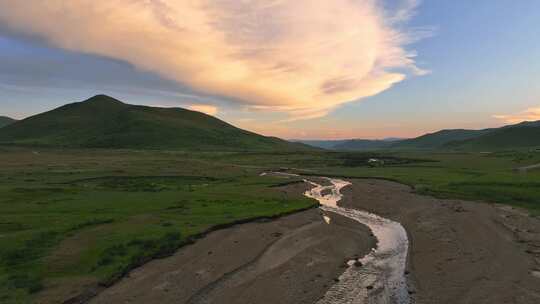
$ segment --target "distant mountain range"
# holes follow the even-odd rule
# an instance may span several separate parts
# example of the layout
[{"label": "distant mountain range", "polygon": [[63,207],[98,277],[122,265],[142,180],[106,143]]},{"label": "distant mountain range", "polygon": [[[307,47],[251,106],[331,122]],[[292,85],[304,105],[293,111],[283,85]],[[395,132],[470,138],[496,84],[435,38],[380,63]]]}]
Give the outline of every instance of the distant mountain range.
[{"label": "distant mountain range", "polygon": [[237,151],[255,151],[259,150],[270,151],[311,150],[315,149],[300,143],[293,143],[273,137],[267,137],[237,128],[214,117],[199,112],[178,108],[161,108],[126,104],[107,95],[97,95],[85,101],[65,105],[53,110],[11,123],[0,129],[0,145],[23,145],[53,147],[86,148],[115,148],[138,149]]},{"label": "distant mountain range", "polygon": [[391,138],[386,139],[378,140],[373,140],[357,139],[349,140],[345,142],[335,146],[334,149],[339,150],[373,150],[384,149],[388,148],[404,139]]},{"label": "distant mountain range", "polygon": [[377,140],[359,139],[337,140],[291,140],[294,142],[298,142],[306,144],[315,147],[332,150],[375,150],[384,149],[390,147],[392,144],[404,139],[394,138],[389,138],[385,139]]},{"label": "distant mountain range", "polygon": [[347,142],[349,140],[301,140],[293,139],[289,141],[293,142],[302,143],[307,145],[319,148],[331,150],[335,149],[335,147],[339,145]]},{"label": "distant mountain range", "polygon": [[477,151],[508,150],[510,149],[529,148],[540,147],[540,121],[533,122],[523,122],[518,124],[495,128],[476,130],[457,129],[445,130],[423,135],[415,138],[409,139],[367,140],[360,139],[333,141],[301,141],[303,143],[327,149],[338,150],[354,150],[358,151],[369,150],[450,150]]},{"label": "distant mountain range", "polygon": [[16,122],[16,120],[9,117],[4,116],[0,116],[0,128],[4,127],[15,122]]},{"label": "distant mountain range", "polygon": [[291,142],[272,137],[267,137],[237,128],[216,118],[199,112],[178,108],[161,108],[126,104],[107,95],[97,95],[85,101],[65,105],[56,109],[18,121],[7,117],[0,117],[0,145],[21,145],[78,148],[105,148],[228,151],[283,151],[314,150],[314,147],[332,150],[360,151],[371,150],[448,150],[485,151],[540,147],[540,121],[520,123],[499,128],[476,130],[456,129],[439,131],[410,139],[391,138],[379,140],[354,139],[348,140],[301,140]]}]

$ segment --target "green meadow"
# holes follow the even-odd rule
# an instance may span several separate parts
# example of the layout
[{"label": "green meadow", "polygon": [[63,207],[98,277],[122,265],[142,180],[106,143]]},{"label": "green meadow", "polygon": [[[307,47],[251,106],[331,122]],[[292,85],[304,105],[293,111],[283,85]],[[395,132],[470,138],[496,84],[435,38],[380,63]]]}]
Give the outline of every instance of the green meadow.
[{"label": "green meadow", "polygon": [[[230,154],[226,156],[214,157],[215,161],[221,160],[247,166],[254,163],[275,168],[288,168],[299,173],[330,176],[337,176],[353,178],[376,178],[392,180],[411,186],[416,192],[443,198],[457,198],[505,204],[526,208],[534,215],[540,214],[540,167],[527,170],[519,170],[519,168],[540,164],[540,150],[519,150],[488,153],[476,152],[442,152],[438,151],[408,152],[385,151],[373,152],[324,152],[267,154],[254,153],[249,155]],[[381,166],[368,166],[368,160],[372,158],[381,159],[385,164]]]},{"label": "green meadow", "polygon": [[201,233],[220,226],[252,219],[276,216],[315,206],[315,202],[301,196],[285,197],[272,186],[284,182],[279,179],[258,176],[259,171],[230,165],[215,164],[179,153],[128,151],[70,151],[3,149],[0,153],[0,303],[27,303],[33,300],[46,299],[51,302],[82,291],[88,286],[108,286],[131,269],[152,259],[169,255],[182,246],[193,242]]},{"label": "green meadow", "polygon": [[429,155],[414,153],[400,155],[407,157],[417,157],[429,160],[429,162],[371,168],[328,168],[323,171],[328,174],[335,174],[356,177],[372,177],[389,179],[410,185],[416,192],[442,198],[456,198],[506,204],[525,208],[535,215],[540,214],[540,168],[521,172],[518,168],[540,163],[540,152],[502,152],[493,154],[471,153],[434,153]]},{"label": "green meadow", "polygon": [[[518,170],[520,168],[540,163],[540,153],[533,151],[520,151],[488,153],[396,152],[284,152],[269,153],[136,151],[132,150],[66,150],[15,148],[0,148],[0,279],[0,303],[26,303],[45,299],[52,301],[75,295],[90,287],[110,285],[131,269],[153,259],[169,255],[179,248],[194,241],[206,231],[249,220],[272,217],[316,206],[315,202],[301,196],[286,196],[276,188],[284,180],[258,175],[265,170],[288,170],[306,174],[363,178],[385,178],[410,185],[418,192],[443,198],[458,198],[507,204],[527,208],[534,215],[540,214],[540,169]],[[383,159],[384,165],[367,165],[370,158]]]}]

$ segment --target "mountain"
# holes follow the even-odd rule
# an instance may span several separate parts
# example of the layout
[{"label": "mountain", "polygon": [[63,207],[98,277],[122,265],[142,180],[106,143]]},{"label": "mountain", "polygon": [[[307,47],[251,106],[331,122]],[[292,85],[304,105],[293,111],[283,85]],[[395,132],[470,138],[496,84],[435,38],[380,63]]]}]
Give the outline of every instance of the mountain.
[{"label": "mountain", "polygon": [[335,146],[334,147],[335,150],[352,150],[350,151],[373,150],[386,149],[390,147],[398,142],[402,141],[402,139],[392,138],[387,139],[379,140],[372,140],[358,139],[348,140],[342,143]]},{"label": "mountain", "polygon": [[540,127],[540,120],[538,121],[524,121],[520,123],[513,125],[511,125],[503,127],[501,128],[505,128],[522,127]]},{"label": "mountain", "polygon": [[389,148],[406,149],[434,149],[443,148],[450,143],[453,142],[468,140],[484,135],[492,131],[492,129],[476,130],[454,129],[450,130],[443,130],[436,132],[427,134],[414,138],[405,140],[392,144]]},{"label": "mountain", "polygon": [[294,142],[298,142],[315,147],[331,150],[374,150],[386,148],[390,146],[394,142],[404,140],[400,138],[385,138],[387,139],[376,140],[356,139],[334,140],[290,140]]},{"label": "mountain", "polygon": [[393,144],[388,148],[395,149],[434,149],[475,151],[486,150],[499,150],[540,147],[540,121],[533,121],[531,122],[524,122],[513,125],[504,126],[499,128],[494,128],[479,130],[468,130],[462,129],[444,130],[414,138],[402,141]]},{"label": "mountain", "polygon": [[292,143],[276,138],[263,136],[237,128],[214,117],[199,112],[178,108],[161,108],[126,104],[107,95],[97,95],[85,101],[65,105],[56,109],[24,119],[0,129],[0,144],[31,145],[55,147],[88,148],[168,149],[173,150],[225,150],[229,151],[262,150],[280,151],[295,150],[309,150],[313,148],[297,143]]},{"label": "mountain", "polygon": [[15,122],[16,122],[16,120],[9,117],[4,116],[0,116],[0,128],[4,127]]},{"label": "mountain", "polygon": [[348,140],[291,140],[291,142],[296,142],[308,145],[314,147],[331,150],[336,146],[346,142]]},{"label": "mountain", "polygon": [[464,150],[502,150],[520,148],[527,148],[540,147],[540,121],[534,122],[524,122],[519,124],[502,127],[503,128],[493,129],[489,132],[480,136],[464,140],[450,142],[445,145],[446,148]]}]

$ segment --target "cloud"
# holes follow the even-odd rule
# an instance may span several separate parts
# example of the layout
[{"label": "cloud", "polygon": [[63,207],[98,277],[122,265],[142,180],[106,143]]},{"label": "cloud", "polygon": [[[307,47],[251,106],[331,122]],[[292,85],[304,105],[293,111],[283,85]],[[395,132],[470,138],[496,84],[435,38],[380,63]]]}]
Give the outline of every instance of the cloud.
[{"label": "cloud", "polygon": [[216,107],[211,105],[197,104],[193,104],[187,107],[189,108],[189,109],[207,114],[213,116],[215,116],[218,112],[220,110]]},{"label": "cloud", "polygon": [[415,40],[415,36],[402,30],[400,24],[410,18],[418,4],[417,0],[402,0],[393,14],[386,11],[380,1],[372,0],[290,0],[110,0],[106,1],[84,0],[13,1],[0,0],[0,23],[16,33],[35,36],[54,46],[74,51],[104,56],[125,61],[140,69],[153,72],[203,93],[225,97],[260,110],[285,112],[291,114],[291,120],[320,117],[344,103],[378,94],[406,78],[408,74],[424,74],[414,63],[415,53],[405,50],[406,45]]},{"label": "cloud", "polygon": [[516,114],[502,115],[494,115],[493,117],[497,119],[503,120],[505,123],[516,124],[514,123],[519,123],[525,121],[536,121],[540,120],[540,107],[535,107],[537,108],[529,108],[524,111],[520,112]]}]

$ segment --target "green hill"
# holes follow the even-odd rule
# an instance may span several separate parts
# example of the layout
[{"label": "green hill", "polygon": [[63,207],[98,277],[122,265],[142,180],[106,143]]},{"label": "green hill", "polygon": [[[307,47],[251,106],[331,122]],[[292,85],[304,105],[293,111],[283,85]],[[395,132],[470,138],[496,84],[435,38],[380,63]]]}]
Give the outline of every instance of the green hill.
[{"label": "green hill", "polygon": [[478,130],[466,130],[462,129],[444,130],[411,139],[405,140],[392,144],[389,148],[398,149],[433,149],[474,151],[487,150],[501,150],[540,147],[540,121],[534,122],[524,122],[517,124],[497,128]]},{"label": "green hill", "polygon": [[4,116],[0,116],[0,128],[4,127],[15,122],[16,122],[16,120],[9,117]]},{"label": "green hill", "polygon": [[540,147],[540,122],[526,122],[516,125],[503,127],[501,128],[495,129],[488,133],[478,137],[460,141],[449,142],[446,146],[448,148],[464,150],[500,150],[526,148]]},{"label": "green hill", "polygon": [[292,143],[276,138],[263,136],[237,128],[214,117],[202,113],[179,108],[161,108],[126,104],[111,97],[103,95],[99,95],[82,102],[68,104],[48,112],[36,115],[9,125],[0,130],[0,144],[80,148],[113,148],[146,149],[242,151],[247,150],[305,150],[312,149],[304,145]]},{"label": "green hill", "polygon": [[475,130],[455,129],[453,130],[442,130],[437,132],[424,135],[416,138],[400,141],[391,145],[391,148],[406,149],[437,149],[442,148],[452,142],[467,140],[475,138],[489,133],[493,129]]}]

